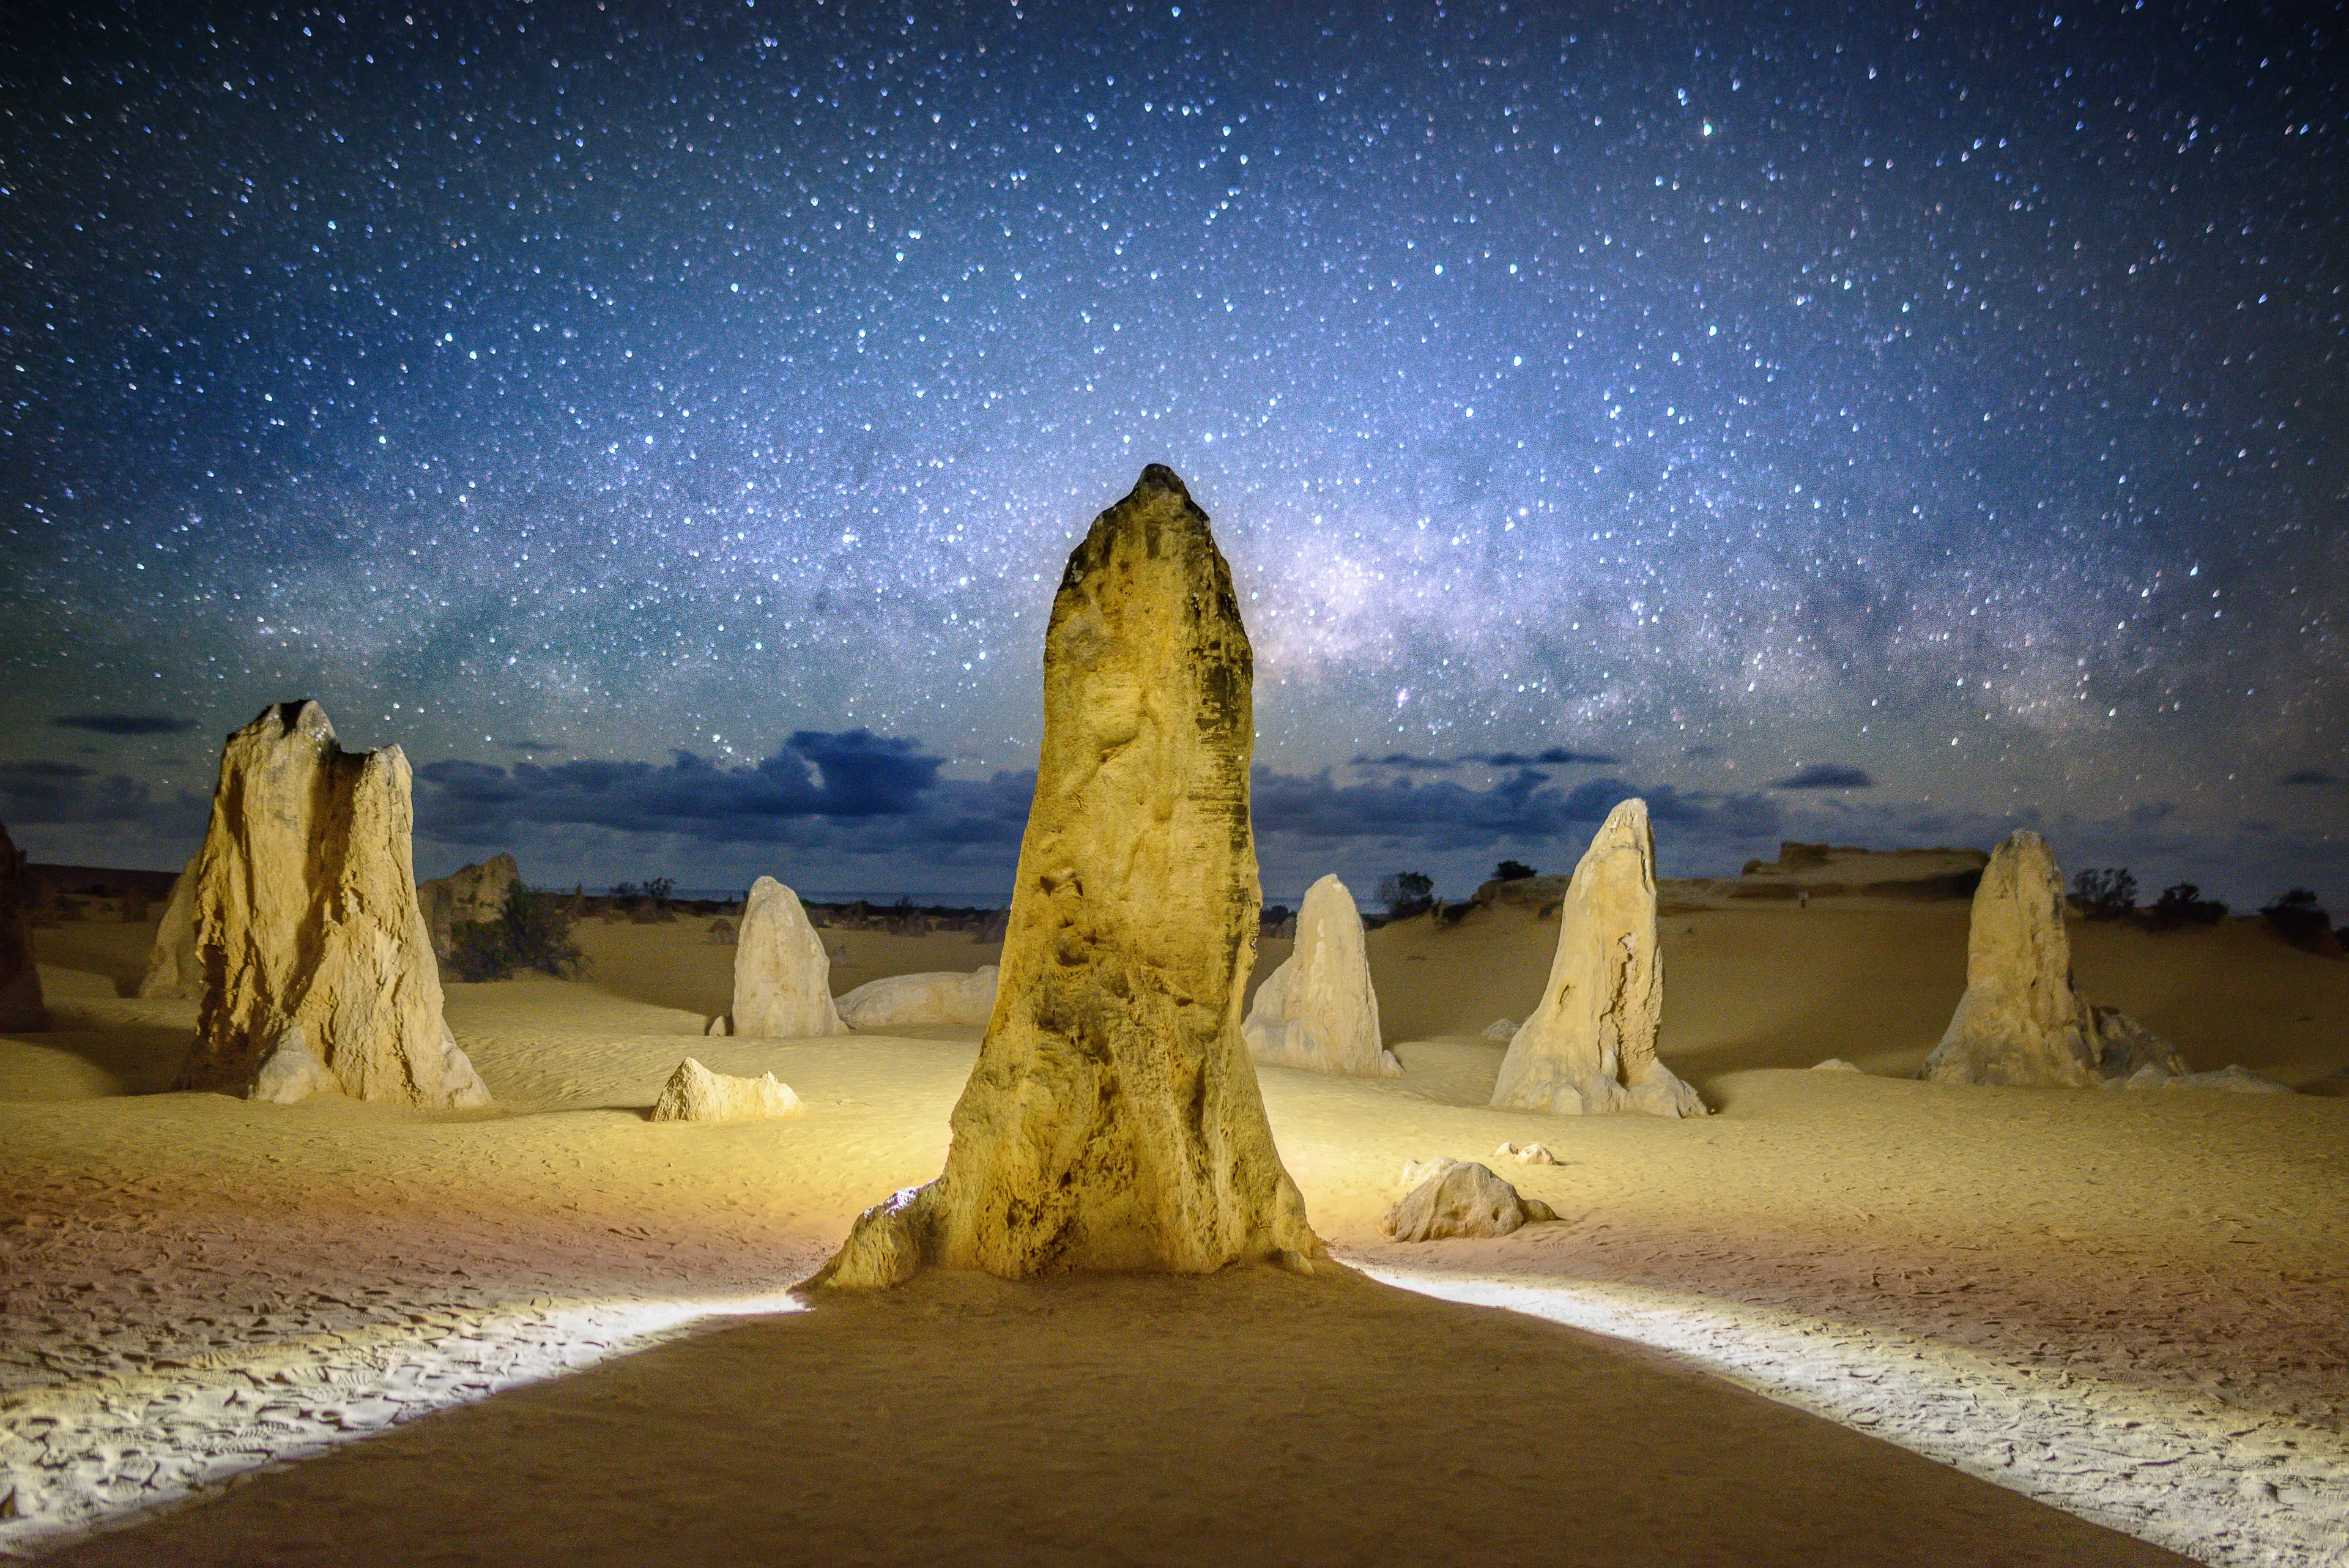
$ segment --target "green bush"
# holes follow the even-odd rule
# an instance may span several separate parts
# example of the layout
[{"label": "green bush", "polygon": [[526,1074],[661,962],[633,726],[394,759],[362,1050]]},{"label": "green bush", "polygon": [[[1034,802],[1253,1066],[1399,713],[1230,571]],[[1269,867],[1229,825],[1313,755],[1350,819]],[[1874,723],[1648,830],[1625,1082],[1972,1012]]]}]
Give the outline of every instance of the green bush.
[{"label": "green bush", "polygon": [[2072,898],[2081,906],[2085,918],[2091,919],[2117,919],[2127,918],[2136,910],[2137,888],[2132,874],[2125,867],[2108,867],[2100,869],[2083,869],[2074,878]]},{"label": "green bush", "polygon": [[510,978],[520,970],[568,978],[585,972],[586,960],[573,937],[574,913],[557,898],[517,884],[510,889],[499,920],[460,923],[451,928],[450,973],[460,981],[480,981]]}]

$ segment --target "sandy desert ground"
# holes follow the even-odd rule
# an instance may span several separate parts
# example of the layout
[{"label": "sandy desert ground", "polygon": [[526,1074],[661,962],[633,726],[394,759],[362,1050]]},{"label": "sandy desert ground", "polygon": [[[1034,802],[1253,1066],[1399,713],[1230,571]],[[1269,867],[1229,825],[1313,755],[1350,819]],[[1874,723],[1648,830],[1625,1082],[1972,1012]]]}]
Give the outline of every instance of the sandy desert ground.
[{"label": "sandy desert ground", "polygon": [[[943,1275],[877,1299],[786,1298],[866,1204],[936,1173],[976,1029],[785,1043],[699,1037],[728,996],[730,954],[696,922],[581,926],[592,976],[449,987],[449,1019],[500,1102],[488,1113],[434,1116],[330,1100],[282,1108],[165,1090],[192,1028],[193,1003],[129,1000],[152,927],[82,922],[38,933],[57,1031],[0,1041],[0,1549],[75,1563],[580,1562],[1694,1563],[2330,1563],[2349,1554],[2349,963],[2296,952],[2246,925],[2159,936],[2104,925],[2074,928],[2082,988],[2179,1043],[2199,1069],[2238,1063],[2301,1094],[1980,1090],[1910,1080],[1963,988],[1966,904],[1826,898],[1794,904],[1669,906],[1664,1055],[1719,1111],[1702,1121],[1541,1117],[1485,1106],[1503,1047],[1479,1032],[1531,1004],[1557,928],[1516,907],[1374,931],[1369,948],[1400,1079],[1347,1081],[1272,1067],[1260,1074],[1278,1144],[1343,1270],[1019,1283]],[[1376,1229],[1406,1158],[1483,1158],[1561,1216],[1495,1241],[1395,1245]],[[798,1120],[716,1127],[649,1125],[646,1109],[684,1054],[729,1073],[776,1072],[808,1105]],[[968,936],[832,931],[834,984],[995,960]],[[1503,1140],[1547,1144],[1555,1168],[1495,1162]],[[1806,1071],[1839,1055],[1865,1075]]]}]

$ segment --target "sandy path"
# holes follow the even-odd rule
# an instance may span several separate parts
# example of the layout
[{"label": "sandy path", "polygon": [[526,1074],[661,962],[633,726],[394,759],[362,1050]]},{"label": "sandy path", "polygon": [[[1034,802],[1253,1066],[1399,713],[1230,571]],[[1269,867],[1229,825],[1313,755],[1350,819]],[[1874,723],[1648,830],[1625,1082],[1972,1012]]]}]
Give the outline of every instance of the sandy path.
[{"label": "sandy path", "polygon": [[1097,1277],[1021,1285],[964,1275],[683,1337],[572,1376],[431,1418],[248,1485],[208,1506],[64,1552],[59,1563],[323,1563],[357,1560],[695,1564],[777,1559],[840,1563],[1757,1563],[1816,1560],[1888,1564],[2152,1564],[2175,1557],[1641,1353],[1519,1314],[1467,1309],[1327,1271],[1309,1280],[1255,1268],[1203,1279]]}]

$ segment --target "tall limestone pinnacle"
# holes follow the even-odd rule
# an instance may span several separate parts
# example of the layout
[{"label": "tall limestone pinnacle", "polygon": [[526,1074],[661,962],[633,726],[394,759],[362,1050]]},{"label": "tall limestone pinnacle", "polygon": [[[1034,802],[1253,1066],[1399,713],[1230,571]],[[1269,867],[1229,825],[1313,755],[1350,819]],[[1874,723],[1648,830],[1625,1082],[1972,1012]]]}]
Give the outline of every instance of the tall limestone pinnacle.
[{"label": "tall limestone pinnacle", "polygon": [[1272,1140],[1238,1016],[1261,901],[1249,813],[1253,659],[1226,566],[1202,513],[1173,472],[1154,463],[1071,555],[1052,607],[1044,651],[1044,729],[1036,794],[1020,852],[995,1007],[975,1068],[951,1118],[953,1139],[943,1175],[868,1210],[814,1283],[869,1287],[900,1282],[925,1263],[977,1268],[1009,1278],[1081,1269],[1208,1272],[1234,1262],[1307,1259],[1321,1251]]},{"label": "tall limestone pinnacle", "polygon": [[192,916],[196,963],[202,982],[198,1034],[181,1075],[181,1087],[227,1087],[256,1098],[287,1102],[329,1088],[363,1099],[440,1108],[486,1106],[490,1096],[445,1025],[440,979],[412,876],[410,768],[397,745],[360,754],[343,751],[322,708],[306,701],[273,704],[226,741],[205,840],[195,863]]},{"label": "tall limestone pinnacle", "polygon": [[1678,1117],[1707,1114],[1696,1092],[1662,1064],[1656,1053],[1663,995],[1662,964],[1657,928],[1653,834],[1643,800],[1619,802],[1601,826],[1571,877],[1561,909],[1558,941],[1541,1002],[1511,1039],[1491,1102],[1495,1106],[1570,1115],[1630,1111]]}]

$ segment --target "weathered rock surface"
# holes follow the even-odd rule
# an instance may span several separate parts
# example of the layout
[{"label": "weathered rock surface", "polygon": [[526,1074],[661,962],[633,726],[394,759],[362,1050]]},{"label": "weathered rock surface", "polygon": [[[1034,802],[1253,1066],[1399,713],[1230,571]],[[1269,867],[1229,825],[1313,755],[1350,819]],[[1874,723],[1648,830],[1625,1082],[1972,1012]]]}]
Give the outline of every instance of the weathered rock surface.
[{"label": "weathered rock surface", "polygon": [[650,1115],[653,1122],[705,1122],[793,1117],[801,1114],[804,1106],[795,1093],[769,1072],[755,1079],[718,1074],[689,1056],[684,1059],[666,1084]]},{"label": "weathered rock surface", "polygon": [[1559,1163],[1553,1152],[1544,1145],[1537,1142],[1520,1146],[1514,1142],[1503,1142],[1495,1151],[1495,1158],[1508,1158],[1523,1164],[1547,1166],[1554,1166]]},{"label": "weathered rock surface", "polygon": [[1397,1241],[1422,1241],[1455,1237],[1491,1237],[1509,1234],[1528,1222],[1555,1220],[1555,1212],[1543,1201],[1523,1198],[1508,1182],[1481,1163],[1446,1160],[1433,1163],[1434,1168],[1411,1168],[1420,1179],[1411,1191],[1389,1209],[1381,1220],[1381,1232]]},{"label": "weathered rock surface", "polygon": [[305,1057],[351,1097],[437,1108],[486,1106],[489,1094],[445,1027],[439,976],[412,879],[410,769],[397,745],[364,754],[343,752],[322,709],[308,701],[273,705],[227,740],[204,843],[197,857],[193,919],[198,965],[204,981],[197,1036],[181,1076],[181,1086],[254,1091],[273,1061],[266,1091],[275,1098],[324,1085]]},{"label": "weathered rock surface", "polygon": [[2092,1007],[2077,990],[2072,972],[2062,874],[2053,851],[2038,834],[2018,829],[1993,851],[1974,897],[1969,931],[1967,987],[1948,1027],[1920,1075],[1928,1080],[1967,1084],[2080,1087],[2151,1069],[2173,1077],[2191,1071],[2178,1048],[2116,1010]]},{"label": "weathered rock surface", "polygon": [[0,1030],[30,1031],[47,1028],[48,1018],[39,980],[33,940],[33,917],[36,897],[26,859],[0,826]]},{"label": "weathered rock surface", "polygon": [[840,1017],[853,1029],[868,1030],[913,1024],[985,1025],[989,1020],[997,995],[999,966],[988,965],[968,973],[952,971],[925,972],[881,978],[855,988],[837,1000]]},{"label": "weathered rock surface", "polygon": [[419,902],[426,919],[435,954],[444,961],[452,955],[453,928],[460,924],[498,922],[503,916],[508,896],[520,882],[518,867],[511,853],[501,853],[481,863],[466,865],[446,877],[418,883]]},{"label": "weathered rock surface", "polygon": [[1376,997],[1369,971],[1362,923],[1349,888],[1333,874],[1320,878],[1308,890],[1297,919],[1296,949],[1261,983],[1243,1025],[1243,1037],[1256,1062],[1336,1074],[1389,1076],[1402,1073],[1400,1062],[1383,1047]]},{"label": "weathered rock surface", "polygon": [[1632,1111],[1675,1117],[1707,1114],[1700,1096],[1661,1064],[1655,1054],[1664,992],[1657,929],[1653,838],[1644,802],[1635,798],[1620,802],[1609,815],[1573,873],[1562,904],[1557,951],[1541,1002],[1510,1041],[1491,1103],[1495,1106],[1569,1115]]},{"label": "weathered rock surface", "polygon": [[2147,1064],[2125,1076],[2116,1075],[2107,1079],[2104,1086],[2108,1089],[2142,1089],[2154,1088],[2206,1089],[2260,1094],[2293,1094],[2292,1086],[2254,1073],[2239,1064],[2205,1072],[2169,1072],[2158,1065]]},{"label": "weathered rock surface", "polygon": [[1274,1146],[1238,1023],[1261,902],[1249,815],[1253,661],[1228,572],[1200,512],[1172,472],[1154,464],[1072,553],[1052,607],[1044,655],[1044,737],[1001,961],[1001,994],[974,1071],[952,1117],[953,1141],[942,1177],[867,1210],[817,1283],[888,1285],[926,1262],[1019,1277],[1072,1269],[1208,1272],[1237,1261],[1278,1260],[1298,1266],[1321,1251]]},{"label": "weathered rock surface", "polygon": [[136,993],[140,998],[201,999],[204,984],[196,952],[194,910],[200,854],[191,857],[174,880],[148,962]]},{"label": "weathered rock surface", "polygon": [[733,1000],[729,1030],[711,1030],[740,1036],[785,1038],[839,1034],[846,1032],[830,991],[828,954],[793,890],[771,877],[761,876],[750,889],[736,943]]}]

